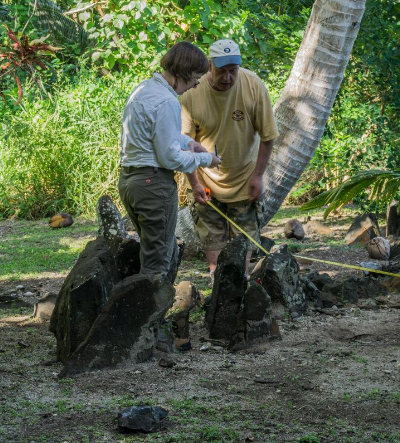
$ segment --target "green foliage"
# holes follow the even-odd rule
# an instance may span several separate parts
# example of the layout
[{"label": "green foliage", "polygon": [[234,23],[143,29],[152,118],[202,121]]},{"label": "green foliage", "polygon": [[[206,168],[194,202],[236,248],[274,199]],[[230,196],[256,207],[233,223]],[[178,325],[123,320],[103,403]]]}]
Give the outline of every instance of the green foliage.
[{"label": "green foliage", "polygon": [[341,206],[349,202],[368,188],[372,188],[370,194],[370,200],[376,200],[380,206],[386,205],[399,193],[400,187],[400,169],[393,171],[375,170],[363,171],[355,175],[336,188],[321,194],[302,206],[301,210],[306,211],[324,206],[329,205],[324,214],[324,218]]},{"label": "green foliage", "polygon": [[[97,44],[90,54],[91,60],[98,65],[110,70],[116,68],[123,71],[134,70],[139,77],[148,76],[148,69],[154,69],[159,63],[161,57],[171,45],[180,40],[189,40],[206,48],[214,40],[225,37],[235,37],[242,42],[249,38],[243,25],[249,12],[242,9],[237,1],[225,2],[215,2],[211,0],[192,0],[181,6],[180,2],[176,1],[166,3],[160,0],[142,1],[119,0],[121,1],[108,1],[97,8],[92,8],[79,14],[79,18],[92,39],[96,40]],[[82,7],[87,3],[81,3]]]}]

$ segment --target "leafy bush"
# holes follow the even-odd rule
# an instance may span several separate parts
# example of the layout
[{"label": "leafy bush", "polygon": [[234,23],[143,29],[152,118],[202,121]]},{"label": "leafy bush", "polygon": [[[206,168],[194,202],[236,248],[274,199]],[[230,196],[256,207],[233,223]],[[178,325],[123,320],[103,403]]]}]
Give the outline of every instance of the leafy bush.
[{"label": "leafy bush", "polygon": [[79,77],[73,82],[60,84],[52,96],[52,100],[41,100],[33,89],[28,90],[26,99],[18,112],[4,113],[0,138],[0,214],[4,217],[15,215],[29,219],[47,216],[61,210],[75,214],[86,214],[93,213],[97,199],[107,192],[117,201],[117,183],[119,156],[118,145],[122,112],[126,98],[133,86],[129,77],[114,78],[113,81],[97,78],[92,72],[81,70]]}]

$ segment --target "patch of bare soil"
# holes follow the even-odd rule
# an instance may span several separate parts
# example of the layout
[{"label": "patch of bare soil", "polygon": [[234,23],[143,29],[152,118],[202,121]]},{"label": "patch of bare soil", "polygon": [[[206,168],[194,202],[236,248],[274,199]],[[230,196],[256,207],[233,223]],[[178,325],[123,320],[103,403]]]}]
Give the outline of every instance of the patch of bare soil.
[{"label": "patch of bare soil", "polygon": [[[57,375],[63,366],[55,362],[55,341],[46,324],[35,321],[28,317],[7,317],[0,321],[1,335],[0,360],[1,388],[0,401],[1,415],[0,442],[76,442],[168,441],[295,442],[345,442],[400,441],[399,415],[400,409],[400,310],[388,309],[369,311],[347,308],[338,316],[329,316],[313,312],[295,322],[290,321],[280,322],[282,340],[265,343],[249,350],[232,353],[214,344],[202,352],[207,334],[200,322],[192,324],[192,351],[172,355],[177,365],[169,369],[158,367],[159,353],[148,363],[127,366],[112,370],[84,374],[72,379],[58,380]],[[171,412],[157,436],[143,434],[127,436],[118,432],[116,421],[117,410],[136,403],[160,404]]]}]

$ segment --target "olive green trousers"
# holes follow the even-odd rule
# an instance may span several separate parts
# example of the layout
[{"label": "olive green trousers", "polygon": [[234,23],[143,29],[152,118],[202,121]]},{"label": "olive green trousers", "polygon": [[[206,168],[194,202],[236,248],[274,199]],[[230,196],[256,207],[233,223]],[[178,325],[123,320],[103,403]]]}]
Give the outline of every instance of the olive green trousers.
[{"label": "olive green trousers", "polygon": [[175,235],[178,207],[178,196],[177,187],[174,177],[174,171],[160,168],[148,167],[138,168],[132,166],[128,167],[121,167],[120,177],[118,187],[121,199],[139,235],[141,247],[140,251],[141,269],[140,274],[168,274],[171,264],[172,257],[176,255],[177,243]]}]

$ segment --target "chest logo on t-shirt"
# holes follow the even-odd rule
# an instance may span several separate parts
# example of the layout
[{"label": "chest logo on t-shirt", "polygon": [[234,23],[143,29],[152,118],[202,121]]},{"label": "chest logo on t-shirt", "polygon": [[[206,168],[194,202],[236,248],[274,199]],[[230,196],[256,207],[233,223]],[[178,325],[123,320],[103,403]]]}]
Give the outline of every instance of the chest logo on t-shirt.
[{"label": "chest logo on t-shirt", "polygon": [[240,121],[244,119],[244,113],[242,111],[238,110],[237,110],[232,113],[232,119],[236,121]]}]

